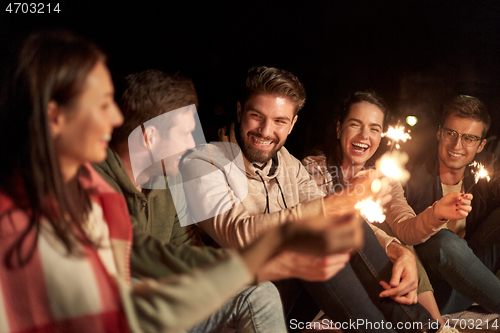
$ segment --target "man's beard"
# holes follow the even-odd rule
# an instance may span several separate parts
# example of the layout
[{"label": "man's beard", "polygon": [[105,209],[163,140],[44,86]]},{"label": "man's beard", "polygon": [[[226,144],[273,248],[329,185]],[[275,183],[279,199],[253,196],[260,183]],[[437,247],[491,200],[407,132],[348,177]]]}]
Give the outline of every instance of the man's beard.
[{"label": "man's beard", "polygon": [[[268,137],[264,138],[259,133],[253,132],[243,133],[242,128],[238,123],[236,130],[238,134],[236,136],[240,147],[245,157],[249,162],[263,164],[276,157],[278,152],[284,144],[284,140],[281,144],[277,138]],[[251,145],[249,135],[252,135],[260,139],[268,141],[272,140],[275,144],[275,148],[270,151],[263,151]]]}]

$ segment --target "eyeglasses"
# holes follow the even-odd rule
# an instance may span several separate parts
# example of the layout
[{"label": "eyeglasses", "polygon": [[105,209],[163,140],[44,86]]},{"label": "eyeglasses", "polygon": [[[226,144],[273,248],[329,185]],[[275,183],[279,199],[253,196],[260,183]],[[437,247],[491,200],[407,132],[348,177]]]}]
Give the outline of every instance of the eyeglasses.
[{"label": "eyeglasses", "polygon": [[441,132],[441,135],[444,140],[448,142],[456,142],[457,138],[461,138],[461,141],[464,146],[470,147],[474,146],[477,142],[481,140],[481,137],[469,134],[460,134],[457,132],[453,130],[446,128],[440,128]]}]

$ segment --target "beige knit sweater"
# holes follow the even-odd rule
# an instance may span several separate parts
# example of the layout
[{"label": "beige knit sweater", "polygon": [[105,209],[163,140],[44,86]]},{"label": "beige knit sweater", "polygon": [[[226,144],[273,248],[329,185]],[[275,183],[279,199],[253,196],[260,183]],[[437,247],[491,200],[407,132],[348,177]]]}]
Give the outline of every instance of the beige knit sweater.
[{"label": "beige knit sweater", "polygon": [[261,169],[257,168],[244,157],[236,142],[233,124],[228,132],[224,128],[219,131],[220,142],[209,144],[196,149],[185,157],[180,167],[184,181],[184,185],[190,216],[216,241],[223,247],[241,248],[249,244],[255,239],[271,228],[285,223],[297,221],[306,218],[325,215],[322,196],[324,195],[298,159],[294,158],[283,146],[278,153],[276,159],[270,161]]}]

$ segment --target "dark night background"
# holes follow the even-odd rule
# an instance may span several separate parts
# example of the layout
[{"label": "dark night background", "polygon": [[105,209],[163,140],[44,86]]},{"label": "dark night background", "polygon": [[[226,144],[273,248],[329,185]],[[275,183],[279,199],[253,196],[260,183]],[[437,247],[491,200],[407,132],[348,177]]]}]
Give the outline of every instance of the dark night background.
[{"label": "dark night background", "polygon": [[212,138],[217,127],[234,115],[238,88],[249,67],[256,65],[276,66],[290,70],[304,82],[308,97],[305,108],[301,111],[297,125],[287,141],[286,147],[299,158],[323,139],[326,125],[332,121],[336,104],[351,91],[372,88],[384,96],[395,116],[417,115],[419,122],[412,131],[413,139],[403,147],[415,158],[429,151],[429,146],[434,144],[440,103],[456,92],[480,97],[487,103],[493,122],[490,134],[499,134],[500,78],[500,1],[356,1],[268,1],[215,1],[211,2],[167,1],[159,2],[137,1],[130,3],[123,1],[72,1],[60,2],[61,13],[28,14],[4,12],[9,2],[2,0],[0,18],[0,59],[4,64],[9,48],[31,31],[46,28],[65,28],[96,42],[109,55],[109,65],[116,82],[124,75],[151,68],[180,73],[193,79],[200,97],[199,115],[206,135]]}]

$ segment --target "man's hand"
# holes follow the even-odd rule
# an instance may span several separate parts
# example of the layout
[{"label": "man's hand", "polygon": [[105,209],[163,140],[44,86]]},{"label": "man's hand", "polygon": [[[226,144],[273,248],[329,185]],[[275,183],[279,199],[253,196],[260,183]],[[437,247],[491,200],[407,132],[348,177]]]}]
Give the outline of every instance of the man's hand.
[{"label": "man's hand", "polygon": [[433,207],[434,213],[437,218],[441,220],[452,219],[456,219],[458,220],[467,217],[468,213],[472,210],[471,204],[472,198],[472,194],[463,194],[454,192],[448,194],[435,203]]},{"label": "man's hand", "polygon": [[346,264],[350,259],[349,253],[334,254],[322,257],[307,255],[289,251],[286,251],[281,253],[266,264],[258,273],[259,281],[276,280],[291,278],[297,278],[309,281],[325,281],[331,278],[344,268]]},{"label": "man's hand", "polygon": [[334,218],[312,218],[299,222],[286,224],[282,227],[283,243],[283,250],[292,251],[299,253],[317,256],[322,256],[353,251],[362,246],[363,242],[363,230],[362,226],[363,220],[352,213]]},{"label": "man's hand", "polygon": [[346,215],[335,219],[324,219],[320,218],[310,219],[300,222],[286,224],[280,228],[284,251],[269,262],[259,273],[259,280],[276,280],[288,278],[298,278],[309,281],[326,281],[343,269],[350,258],[349,252],[362,246],[363,238],[362,220],[352,215]]},{"label": "man's hand", "polygon": [[381,178],[379,183],[380,187],[376,193],[372,190],[372,184],[375,179],[378,179],[376,169],[371,169],[357,173],[353,179],[349,182],[349,186],[344,187],[340,193],[332,194],[324,198],[325,211],[328,216],[333,217],[353,212],[355,204],[360,201],[371,196],[375,200],[380,200],[382,206],[388,203],[393,198],[390,194],[392,188],[387,178],[385,177]]},{"label": "man's hand", "polygon": [[349,252],[362,246],[363,238],[362,220],[351,214],[334,219],[316,218],[294,223],[289,223],[271,230],[251,245],[240,252],[250,271],[258,273],[259,281],[284,279],[289,278],[299,278],[310,281],[321,281],[329,279],[341,270],[350,258]]},{"label": "man's hand", "polygon": [[403,304],[413,304],[417,302],[417,297],[418,279],[416,261],[415,257],[412,252],[402,245],[393,242],[388,246],[387,253],[393,264],[392,276],[390,282],[381,281],[380,283],[386,290],[379,294],[380,297],[390,297],[396,301]]}]

